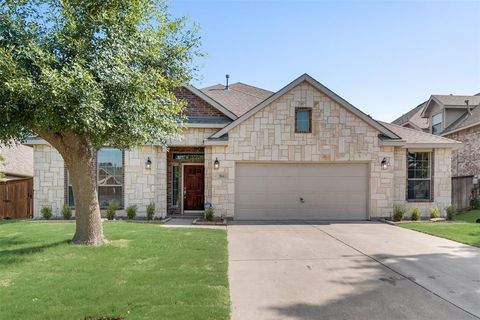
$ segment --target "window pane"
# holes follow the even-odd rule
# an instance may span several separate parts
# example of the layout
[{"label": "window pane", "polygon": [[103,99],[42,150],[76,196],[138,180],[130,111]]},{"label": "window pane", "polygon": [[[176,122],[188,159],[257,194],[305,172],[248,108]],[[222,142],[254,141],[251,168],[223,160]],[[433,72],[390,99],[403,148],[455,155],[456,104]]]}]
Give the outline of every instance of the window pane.
[{"label": "window pane", "polygon": [[172,180],[172,205],[174,206],[178,206],[179,194],[179,190],[180,174],[179,166],[173,166],[173,170],[172,175],[173,175]]},{"label": "window pane", "polygon": [[430,178],[430,152],[418,152],[416,153],[408,153],[408,179],[423,179]]},{"label": "window pane", "polygon": [[70,184],[68,187],[67,194],[67,203],[69,207],[73,207],[75,206],[73,194],[73,188]]},{"label": "window pane", "polygon": [[296,114],[296,131],[299,132],[310,132],[310,111],[297,111]]},{"label": "window pane", "polygon": [[430,198],[430,180],[409,180],[408,183],[408,199],[413,200],[418,199],[425,200],[429,200]]},{"label": "window pane", "polygon": [[442,113],[439,113],[435,115],[432,118],[432,125],[436,125],[441,123],[442,121]]},{"label": "window pane", "polygon": [[122,198],[122,187],[120,186],[99,186],[98,188],[98,192],[99,204],[101,208],[105,208],[108,207],[110,201],[114,201],[121,207],[123,207]]},{"label": "window pane", "polygon": [[109,148],[103,148],[98,151],[97,158],[98,182],[98,186],[121,186],[123,182],[122,179],[122,154],[121,150],[117,149]]},{"label": "window pane", "polygon": [[432,134],[439,134],[441,130],[441,122],[440,124],[434,125],[432,125]]},{"label": "window pane", "polygon": [[204,159],[204,154],[173,154],[173,159],[178,160],[199,160],[203,161]]}]

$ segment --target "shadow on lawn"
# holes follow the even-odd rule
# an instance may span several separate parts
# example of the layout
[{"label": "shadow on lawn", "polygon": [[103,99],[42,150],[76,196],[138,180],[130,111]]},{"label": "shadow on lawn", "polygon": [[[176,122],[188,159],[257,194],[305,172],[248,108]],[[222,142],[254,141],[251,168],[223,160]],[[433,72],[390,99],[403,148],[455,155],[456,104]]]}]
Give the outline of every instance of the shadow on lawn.
[{"label": "shadow on lawn", "polygon": [[[28,256],[33,254],[40,253],[48,249],[56,247],[64,244],[68,244],[71,240],[64,240],[40,245],[21,248],[9,250],[4,250],[0,251],[0,265],[5,265],[17,263],[24,261]],[[17,244],[19,243],[13,243],[10,245]],[[16,239],[11,239],[14,241]]]}]

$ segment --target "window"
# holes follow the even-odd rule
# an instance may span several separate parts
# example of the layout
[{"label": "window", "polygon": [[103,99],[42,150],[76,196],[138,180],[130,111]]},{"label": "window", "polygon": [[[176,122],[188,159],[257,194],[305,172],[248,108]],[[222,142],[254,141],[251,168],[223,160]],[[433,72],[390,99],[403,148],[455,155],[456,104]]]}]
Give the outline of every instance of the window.
[{"label": "window", "polygon": [[[97,188],[99,204],[101,208],[106,208],[111,200],[116,201],[120,207],[123,207],[123,155],[121,149],[109,148],[102,148],[97,153]],[[73,189],[72,188],[70,178],[67,171],[67,202],[70,207],[74,207]]]},{"label": "window", "polygon": [[295,132],[298,133],[311,133],[311,109],[307,108],[296,108],[295,111]]},{"label": "window", "polygon": [[441,130],[442,124],[442,113],[440,112],[432,117],[432,134],[439,134]]},{"label": "window", "polygon": [[178,165],[173,165],[172,176],[172,206],[176,207],[179,205],[180,179],[180,166]]},{"label": "window", "polygon": [[428,152],[408,152],[407,157],[408,165],[407,194],[407,200],[431,200],[431,161],[432,153]]},{"label": "window", "polygon": [[204,154],[188,154],[174,153],[173,155],[173,159],[176,160],[195,160],[204,161]]}]

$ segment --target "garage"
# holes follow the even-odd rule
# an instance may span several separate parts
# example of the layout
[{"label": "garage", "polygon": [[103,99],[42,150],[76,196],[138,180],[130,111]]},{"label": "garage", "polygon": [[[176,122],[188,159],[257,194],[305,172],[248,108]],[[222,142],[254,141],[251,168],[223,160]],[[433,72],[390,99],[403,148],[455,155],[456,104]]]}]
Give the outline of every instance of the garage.
[{"label": "garage", "polygon": [[235,206],[235,220],[293,220],[297,219],[316,220],[367,220],[368,194],[368,163],[332,163],[328,164],[308,163],[236,163]]}]

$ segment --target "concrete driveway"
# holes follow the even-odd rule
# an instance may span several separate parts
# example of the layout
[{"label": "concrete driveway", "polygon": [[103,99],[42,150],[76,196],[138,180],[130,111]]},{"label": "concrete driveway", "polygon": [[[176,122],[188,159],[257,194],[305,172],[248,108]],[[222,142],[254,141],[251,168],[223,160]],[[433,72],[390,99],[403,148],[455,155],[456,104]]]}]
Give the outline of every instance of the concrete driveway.
[{"label": "concrete driveway", "polygon": [[229,254],[229,275],[233,320],[294,319],[304,320],[313,319],[480,319],[480,249],[451,241],[380,223],[324,223],[292,222],[265,223],[254,222],[250,223],[236,223],[228,226]]}]

